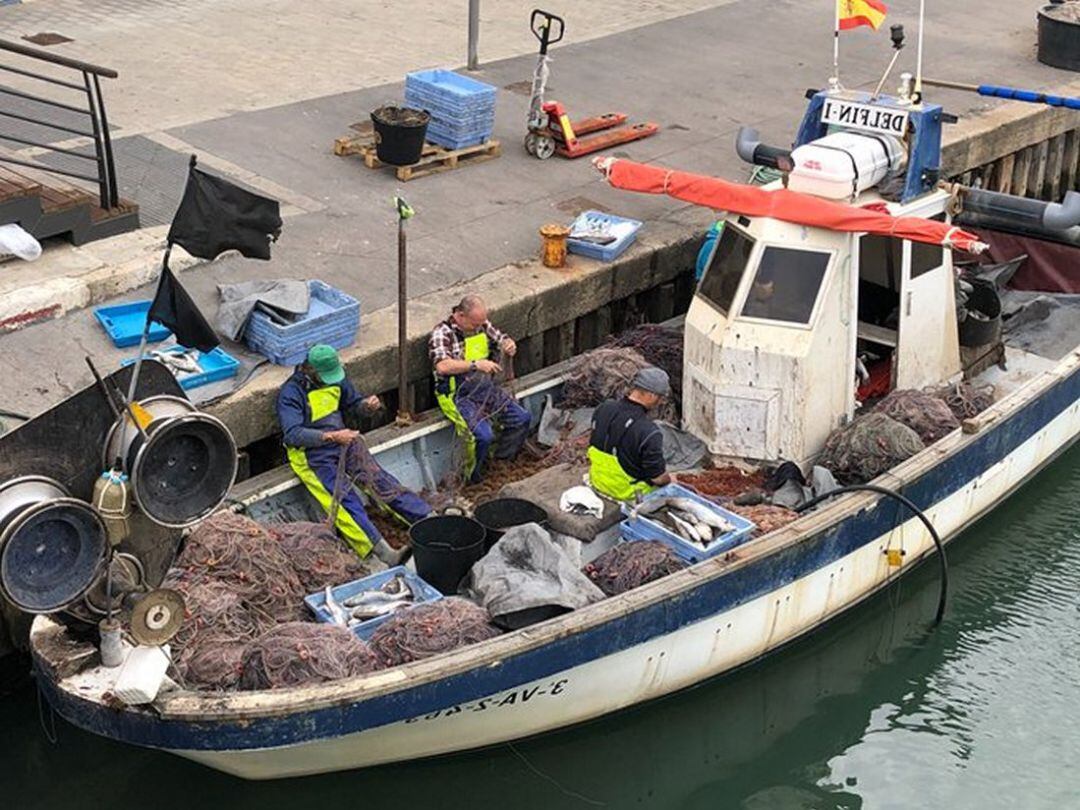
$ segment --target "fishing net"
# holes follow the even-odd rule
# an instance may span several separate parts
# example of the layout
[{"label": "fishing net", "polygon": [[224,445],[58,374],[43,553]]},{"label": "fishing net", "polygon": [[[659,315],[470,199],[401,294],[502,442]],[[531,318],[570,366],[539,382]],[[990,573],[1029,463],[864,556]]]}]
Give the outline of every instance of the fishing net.
[{"label": "fishing net", "polygon": [[267,525],[267,530],[270,536],[279,542],[281,548],[292,564],[305,592],[310,593],[320,591],[328,585],[336,585],[355,580],[367,575],[370,571],[364,562],[342,544],[331,527],[323,523],[296,522]]},{"label": "fishing net", "polygon": [[732,505],[727,508],[752,522],[756,525],[754,536],[767,534],[791,522],[797,518],[798,514],[793,510],[780,506],[768,504],[761,504],[750,506],[744,506]]},{"label": "fishing net", "polygon": [[954,384],[950,384],[937,388],[926,389],[926,393],[932,394],[943,401],[958,420],[972,418],[991,406],[994,402],[995,388],[992,384],[986,384],[979,386],[975,386],[965,380]]},{"label": "fishing net", "polygon": [[[562,401],[558,404],[562,408],[595,407],[608,399],[619,399],[625,396],[636,373],[650,364],[637,350],[628,348],[605,348],[601,347],[572,358],[565,380]],[[675,411],[670,401],[665,401],[655,416],[666,421],[676,421]]]},{"label": "fishing net", "polygon": [[313,684],[356,676],[371,672],[378,668],[376,658],[368,647],[348,630],[329,624],[302,622],[292,622],[279,625],[269,630],[248,646],[243,658],[240,688],[247,690],[282,688]]},{"label": "fishing net", "polygon": [[302,600],[306,592],[289,558],[264,528],[250,518],[228,511],[221,511],[206,519],[193,530],[182,553],[176,559],[169,575],[170,580],[177,583],[213,580],[226,584],[248,604],[277,621],[293,621],[304,617]]},{"label": "fishing net", "polygon": [[636,541],[621,543],[604,553],[583,568],[583,572],[608,596],[613,596],[636,588],[687,567],[687,563],[682,560],[666,545],[658,541]]},{"label": "fishing net", "polygon": [[226,689],[235,685],[240,675],[240,661],[247,644],[273,625],[273,619],[248,605],[229,585],[222,582],[190,578],[183,580],[166,579],[165,587],[174,587],[183,593],[185,602],[185,617],[180,629],[170,642],[171,654],[182,682],[189,687],[212,689]]},{"label": "fishing net", "polygon": [[932,444],[960,427],[958,420],[945,402],[931,394],[915,390],[905,389],[892,391],[873,407],[872,412],[883,414],[907,426],[917,433],[925,444]]},{"label": "fishing net", "polygon": [[882,413],[871,412],[830,433],[817,464],[829,469],[842,484],[865,483],[922,450],[924,445],[916,432]]},{"label": "fishing net", "polygon": [[633,349],[641,355],[647,363],[662,369],[669,375],[672,391],[672,398],[677,407],[681,401],[683,364],[683,336],[679,331],[657,325],[646,324],[625,331],[607,340],[607,346]]},{"label": "fishing net", "polygon": [[460,597],[449,597],[438,601],[427,603],[399,612],[377,629],[368,643],[383,666],[391,667],[445,653],[461,647],[489,639],[501,634],[501,630],[492,624],[486,611],[474,603]]},{"label": "fishing net", "polygon": [[692,488],[701,494],[709,497],[732,498],[755,489],[760,490],[764,488],[765,480],[764,472],[758,471],[748,472],[732,465],[719,468],[705,470],[699,473],[687,474],[679,473],[678,482]]}]

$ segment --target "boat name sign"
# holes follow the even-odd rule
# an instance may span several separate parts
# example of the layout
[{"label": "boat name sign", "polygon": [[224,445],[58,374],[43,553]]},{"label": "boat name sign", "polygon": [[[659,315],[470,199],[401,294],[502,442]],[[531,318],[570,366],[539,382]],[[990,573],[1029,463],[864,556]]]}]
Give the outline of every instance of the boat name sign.
[{"label": "boat name sign", "polygon": [[433,720],[441,717],[445,718],[465,712],[479,712],[495,708],[520,706],[536,698],[558,696],[563,694],[569,679],[562,679],[546,684],[541,683],[519,688],[503,694],[487,697],[471,703],[455,705],[426,714],[405,720],[406,725],[423,720]]},{"label": "boat name sign", "polygon": [[822,108],[821,119],[822,123],[902,138],[906,134],[908,123],[908,112],[869,104],[830,98],[825,100]]}]

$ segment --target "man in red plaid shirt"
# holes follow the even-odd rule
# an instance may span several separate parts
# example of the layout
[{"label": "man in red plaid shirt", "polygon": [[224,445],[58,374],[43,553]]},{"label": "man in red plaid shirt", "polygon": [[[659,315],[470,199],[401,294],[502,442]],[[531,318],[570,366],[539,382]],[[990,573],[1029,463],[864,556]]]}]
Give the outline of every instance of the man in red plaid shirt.
[{"label": "man in red plaid shirt", "polygon": [[486,306],[479,296],[467,295],[453,308],[449,317],[435,326],[429,340],[429,354],[435,374],[435,391],[440,407],[465,443],[465,475],[472,482],[480,481],[490,446],[495,440],[495,429],[499,428],[499,437],[494,456],[500,459],[514,458],[520,450],[528,434],[532,416],[512,396],[494,383],[493,376],[502,370],[494,358],[497,352],[512,358],[516,351],[514,341],[490,323]]}]

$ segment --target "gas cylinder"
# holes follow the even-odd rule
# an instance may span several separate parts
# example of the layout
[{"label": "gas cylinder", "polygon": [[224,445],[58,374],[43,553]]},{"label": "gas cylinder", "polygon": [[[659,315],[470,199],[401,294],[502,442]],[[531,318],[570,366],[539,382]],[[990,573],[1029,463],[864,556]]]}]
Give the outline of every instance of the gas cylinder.
[{"label": "gas cylinder", "polygon": [[104,471],[95,483],[92,502],[106,525],[110,542],[113,547],[118,546],[130,534],[129,521],[133,509],[130,494],[128,478],[117,465],[113,469]]}]

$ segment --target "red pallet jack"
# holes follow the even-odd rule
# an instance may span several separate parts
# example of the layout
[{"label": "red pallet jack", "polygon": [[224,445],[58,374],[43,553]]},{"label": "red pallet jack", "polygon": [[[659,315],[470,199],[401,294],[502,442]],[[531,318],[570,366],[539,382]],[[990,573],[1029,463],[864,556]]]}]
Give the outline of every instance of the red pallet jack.
[{"label": "red pallet jack", "polygon": [[529,131],[525,139],[525,148],[528,153],[543,160],[555,154],[568,158],[575,158],[617,145],[649,137],[659,132],[658,124],[650,122],[622,126],[628,119],[627,113],[612,112],[571,122],[563,105],[558,101],[545,102],[544,97],[549,71],[548,46],[560,42],[564,35],[564,20],[557,15],[534,8],[530,22],[531,30],[540,42],[539,56],[533,78],[528,125]]}]

